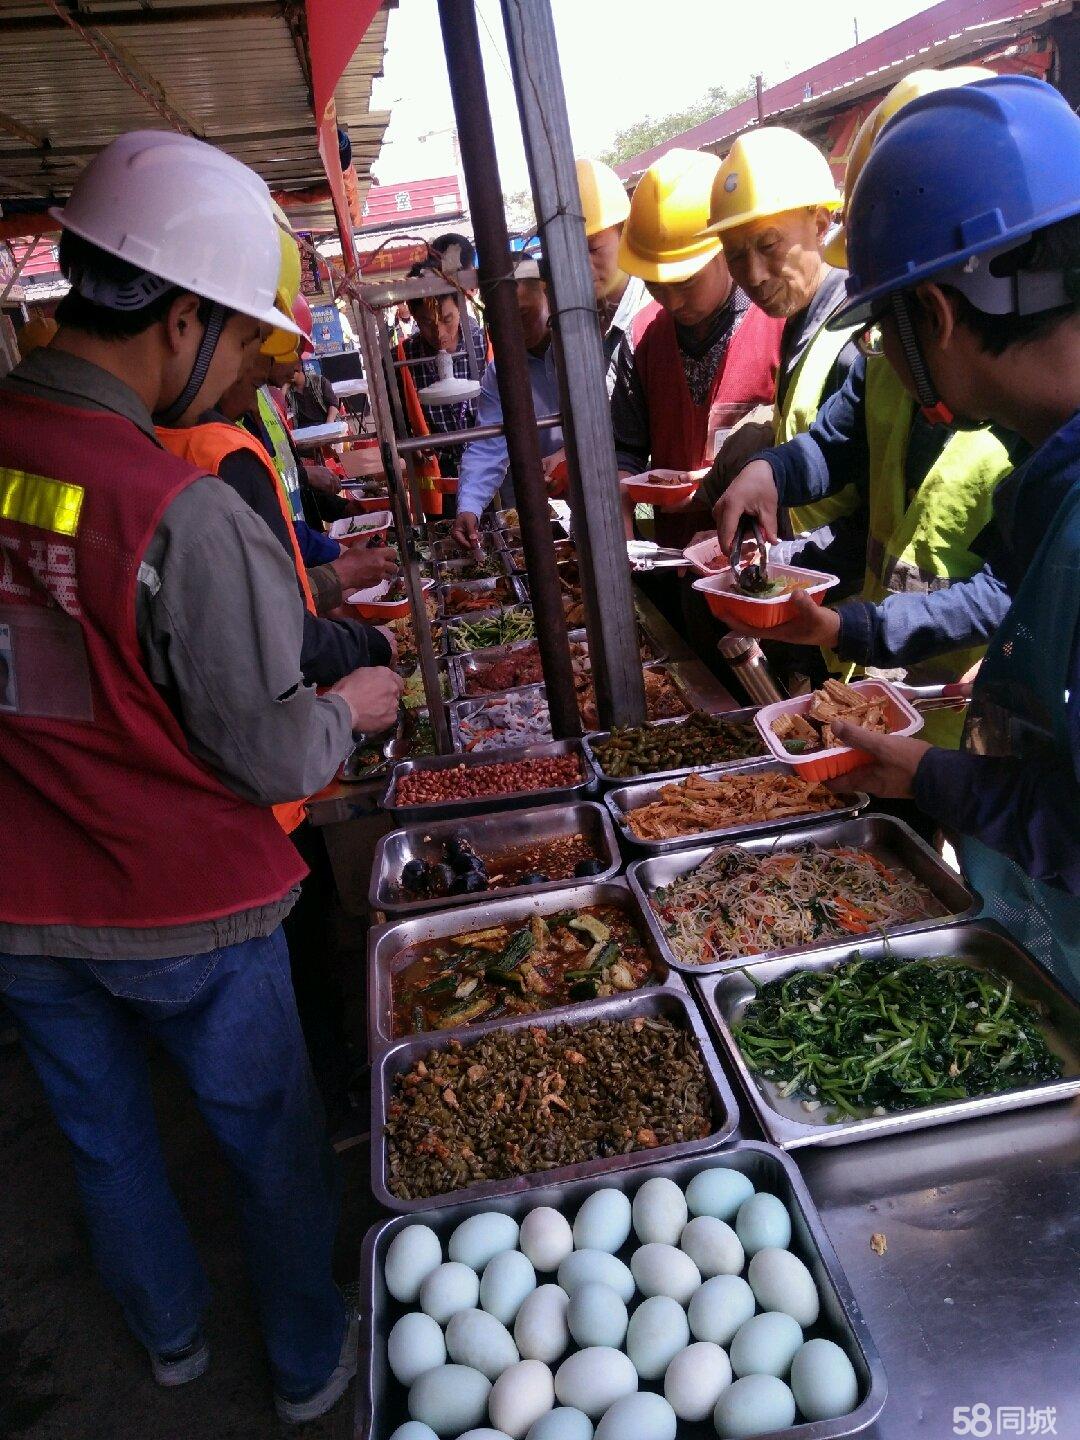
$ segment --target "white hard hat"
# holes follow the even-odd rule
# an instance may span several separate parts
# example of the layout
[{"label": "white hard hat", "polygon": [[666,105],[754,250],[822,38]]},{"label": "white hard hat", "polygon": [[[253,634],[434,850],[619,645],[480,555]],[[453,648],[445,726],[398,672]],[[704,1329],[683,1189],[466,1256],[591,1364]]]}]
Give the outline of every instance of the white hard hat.
[{"label": "white hard hat", "polygon": [[[49,211],[63,227],[142,272],[279,329],[301,334],[292,317],[275,308],[281,253],[269,189],[256,173],[223,151],[198,140],[171,132],[142,130],[125,133],[106,146],[77,178],[66,207]],[[137,308],[154,297],[148,292],[143,299],[136,294],[114,308]],[[79,287],[86,298],[95,299],[91,288]]]}]

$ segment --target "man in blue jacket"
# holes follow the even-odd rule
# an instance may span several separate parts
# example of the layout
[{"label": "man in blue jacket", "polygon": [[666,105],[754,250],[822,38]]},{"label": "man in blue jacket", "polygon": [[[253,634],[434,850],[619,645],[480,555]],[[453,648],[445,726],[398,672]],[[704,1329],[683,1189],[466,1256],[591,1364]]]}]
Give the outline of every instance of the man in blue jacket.
[{"label": "man in blue jacket", "polygon": [[[885,126],[855,188],[847,222],[849,257],[848,302],[833,323],[879,323],[886,356],[922,408],[973,426],[991,422],[1023,436],[1034,452],[997,490],[994,503],[997,537],[992,567],[1013,601],[993,636],[976,681],[961,753],[953,753],[913,738],[879,736],[838,724],[838,737],[869,752],[873,763],[844,780],[884,797],[914,797],[924,812],[962,834],[965,871],[984,898],[985,912],[1000,921],[1074,992],[1080,994],[1080,315],[1080,120],[1052,87],[1025,77],[1002,77],[916,99]],[[893,594],[878,607],[844,604],[815,625],[805,609],[804,643],[834,643],[846,632],[871,638],[910,597]],[[750,511],[776,536],[776,487],[740,476],[720,503],[719,534],[730,542],[741,512]],[[949,649],[969,638],[934,624],[934,594],[918,596],[921,642]]]}]

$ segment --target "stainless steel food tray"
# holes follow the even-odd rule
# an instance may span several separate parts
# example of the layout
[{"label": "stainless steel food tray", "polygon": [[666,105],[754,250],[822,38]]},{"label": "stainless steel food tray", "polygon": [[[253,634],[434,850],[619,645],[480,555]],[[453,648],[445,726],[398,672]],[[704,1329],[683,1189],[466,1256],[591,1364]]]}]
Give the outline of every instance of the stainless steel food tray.
[{"label": "stainless steel food tray", "polygon": [[[459,557],[442,559],[435,562],[435,578],[442,584],[452,583],[457,584],[464,583],[461,573],[476,563],[473,558],[459,551]],[[492,549],[488,557],[496,566],[498,572],[496,576],[485,578],[499,578],[512,573],[506,553],[500,549]],[[470,579],[486,577],[467,577]]]},{"label": "stainless steel food tray", "polygon": [[621,856],[610,818],[601,804],[585,801],[565,806],[543,806],[482,817],[440,821],[395,830],[379,839],[373,861],[369,893],[370,908],[395,916],[410,916],[432,910],[491,903],[520,896],[537,896],[583,883],[573,879],[528,886],[513,886],[470,895],[414,900],[395,899],[393,886],[405,863],[413,858],[430,859],[436,855],[438,844],[453,835],[464,835],[481,857],[529,844],[538,844],[567,835],[584,834],[605,864],[605,870],[591,879],[597,884],[613,877],[621,867]]},{"label": "stainless steel food tray", "polygon": [[[820,815],[806,814],[743,824],[656,841],[640,839],[634,835],[625,822],[626,813],[660,798],[660,791],[672,780],[629,784],[609,791],[602,797],[614,819],[617,830],[628,845],[649,854],[660,854],[709,842],[763,834],[812,825],[816,819],[831,820],[853,816],[869,805],[869,796],[862,792],[852,792],[849,803]],[[790,773],[789,768],[780,762],[747,760],[720,767],[709,767],[690,772],[708,779],[740,773],[770,771]]]},{"label": "stainless steel food tray", "polygon": [[[608,740],[612,732],[608,730],[586,733],[583,743],[595,771],[602,789],[620,788],[632,785],[682,778],[702,767],[691,766],[665,771],[650,772],[634,777],[614,777],[603,771],[595,750],[595,746]],[[758,707],[754,706],[723,712],[715,717],[726,723],[752,726],[753,717]],[[761,756],[723,762],[709,767],[710,773],[720,773],[726,770],[742,768],[757,761],[769,758],[763,744]],[[677,726],[685,723],[689,717],[675,717],[649,723],[656,726]]]},{"label": "stainless steel food tray", "polygon": [[[510,609],[529,604],[528,586],[522,578],[509,573],[500,576],[466,581],[442,580],[436,587],[437,600],[440,610],[447,620],[479,618],[504,609]],[[451,613],[447,608],[448,592],[451,588],[480,596],[490,596],[491,603],[483,608],[460,613]],[[499,598],[499,586],[504,588],[505,598]]]},{"label": "stainless steel food tray", "polygon": [[[459,699],[451,704],[451,728],[456,749],[464,750],[468,747],[461,723],[488,706],[507,700],[527,704],[539,697],[546,708],[546,686],[542,683],[518,687],[508,691]],[[692,701],[686,689],[686,681],[677,664],[656,661],[643,663],[643,671],[662,670],[682,703],[692,709]],[[533,743],[544,743],[539,738]]]},{"label": "stainless steel food tray", "polygon": [[[772,1193],[783,1201],[792,1217],[791,1249],[809,1268],[821,1298],[821,1315],[809,1334],[839,1342],[853,1363],[858,1381],[858,1402],[851,1414],[832,1420],[801,1424],[770,1433],[769,1440],[835,1440],[865,1431],[882,1411],[888,1392],[887,1376],[865,1319],[806,1186],[791,1158],[768,1144],[743,1142],[703,1160],[695,1157],[645,1165],[604,1176],[603,1184],[632,1196],[645,1181],[660,1175],[683,1185],[704,1168],[730,1168],[744,1173],[758,1190]],[[357,1440],[386,1440],[407,1417],[406,1393],[389,1372],[385,1341],[394,1323],[407,1310],[389,1295],[382,1275],[389,1244],[404,1227],[419,1220],[435,1230],[445,1248],[452,1229],[471,1215],[494,1209],[520,1220],[534,1207],[551,1206],[571,1218],[596,1185],[596,1181],[573,1176],[559,1183],[544,1183],[510,1197],[460,1203],[379,1222],[368,1231],[362,1249],[360,1280],[361,1327],[358,1371]],[[715,1440],[715,1430],[708,1420],[698,1423],[679,1422],[678,1440]],[[632,1243],[618,1253],[628,1261]]]},{"label": "stainless steel food tray", "polygon": [[[432,556],[435,563],[462,558],[467,553],[450,537],[434,540],[431,546]],[[503,547],[491,532],[483,532],[480,538],[480,547],[486,555],[492,556],[503,553]]]},{"label": "stainless steel food tray", "polygon": [[[557,563],[577,559],[577,550],[573,541],[566,538],[560,538],[553,541]],[[517,573],[525,573],[525,566],[523,550],[520,544],[507,547],[508,562]]]},{"label": "stainless steel food tray", "polygon": [[[469,693],[468,684],[470,677],[481,668],[501,661],[524,647],[537,645],[536,639],[532,638],[505,645],[453,655],[449,660],[455,699],[486,700],[527,686],[515,686],[497,691]],[[643,661],[646,665],[664,663],[665,649],[654,636],[641,626],[641,642],[646,651]],[[569,643],[587,643],[587,631],[583,628],[576,628],[566,632]]]},{"label": "stainless steel food tray", "polygon": [[[526,687],[520,686],[510,687],[506,690],[467,694],[468,679],[479,669],[497,663],[523,649],[537,646],[537,640],[532,638],[449,657],[449,666],[455,699],[487,699]],[[586,632],[583,628],[569,631],[567,637],[570,643],[586,641]]]},{"label": "stainless steel food tray", "polygon": [[[542,683],[518,688],[511,691],[487,696],[480,696],[453,701],[450,706],[450,727],[455,749],[465,752],[469,749],[461,727],[462,720],[467,720],[490,705],[508,702],[521,706],[536,705],[538,712],[546,711],[546,688]],[[498,755],[507,747],[495,746],[482,751],[469,752],[479,754]],[[550,740],[550,717],[548,714],[548,730],[547,741],[544,736],[537,735],[531,743],[542,744]]]},{"label": "stainless steel food tray", "polygon": [[[368,939],[368,1052],[371,1057],[387,1046],[427,1036],[433,1042],[452,1034],[464,1038],[507,1023],[507,1016],[448,1029],[394,1036],[392,1018],[392,981],[402,966],[397,962],[403,951],[416,944],[504,924],[522,924],[534,915],[549,916],[568,910],[600,905],[612,905],[627,913],[636,925],[657,969],[658,980],[629,995],[666,985],[688,994],[682,979],[676,977],[642,920],[636,902],[624,879],[579,881],[540,893],[519,890],[516,897],[490,899],[465,907],[415,916],[372,927]],[[572,1018],[595,1001],[580,1001],[534,1013],[546,1015],[559,1014]]]},{"label": "stainless steel food tray", "polygon": [[[588,798],[594,783],[592,768],[582,749],[580,740],[562,740],[475,756],[453,755],[433,756],[399,763],[391,773],[389,784],[381,802],[382,807],[401,825],[453,816],[483,814],[545,804],[567,803]],[[450,801],[438,805],[420,806],[400,806],[394,804],[395,787],[399,779],[417,770],[442,770],[464,765],[503,764],[525,759],[556,757],[574,753],[581,758],[583,777],[577,784],[543,791],[527,791]]]},{"label": "stainless steel food tray", "polygon": [[[739,1076],[767,1138],[787,1149],[810,1145],[837,1145],[1080,1096],[1080,1009],[1051,976],[1007,936],[987,926],[967,923],[856,944],[851,942],[791,958],[753,961],[694,984],[713,1028]],[[1029,1088],[877,1116],[827,1122],[824,1107],[810,1116],[797,1098],[781,1099],[772,1083],[754,1075],[746,1063],[732,1032],[759,986],[771,980],[806,971],[829,970],[853,958],[856,952],[869,960],[888,956],[901,961],[952,955],[978,967],[992,969],[1013,983],[1016,992],[1042,1008],[1044,1028],[1050,1048],[1065,1061],[1065,1073],[1062,1079]]]},{"label": "stainless steel food tray", "polygon": [[[867,814],[856,818],[836,821],[756,839],[738,841],[739,848],[760,855],[792,850],[809,842],[821,848],[849,847],[867,851],[891,869],[903,868],[927,888],[943,908],[941,915],[887,927],[888,936],[909,934],[966,921],[977,913],[978,903],[971,891],[931,848],[902,821],[885,815]],[[770,951],[704,965],[690,964],[676,957],[648,898],[657,887],[666,885],[704,862],[718,847],[708,845],[632,862],[626,875],[652,933],[669,963],[689,976],[700,977],[725,971],[751,961],[807,954],[835,944],[837,940],[824,940],[784,950]],[[871,940],[881,933],[867,932]]]},{"label": "stainless steel food tray", "polygon": [[[532,615],[531,605],[523,603],[518,605],[497,607],[493,609],[464,616],[445,617],[444,622],[446,629],[446,642],[447,650],[450,655],[467,655],[474,652],[465,649],[458,649],[453,643],[450,632],[455,625],[474,623],[479,620],[486,619],[512,611],[523,611]],[[526,636],[522,639],[532,639],[536,636]]]},{"label": "stainless steel food tray", "polygon": [[[610,1174],[664,1159],[709,1153],[726,1143],[739,1127],[739,1107],[696,1004],[678,975],[670,971],[666,985],[579,1004],[574,1007],[482,1023],[464,1030],[441,1032],[395,1042],[373,1058],[371,1076],[371,1145],[372,1192],[376,1200],[390,1210],[407,1213],[441,1207],[460,1201],[512,1195],[540,1184],[551,1184],[587,1176],[599,1182]],[[666,1018],[689,1030],[703,1062],[713,1104],[714,1131],[704,1138],[673,1146],[603,1157],[571,1166],[480,1183],[443,1195],[408,1201],[397,1197],[387,1188],[388,1152],[383,1133],[394,1079],[432,1051],[460,1043],[467,1047],[493,1032],[526,1028],[582,1025],[594,1021],[629,1021],[638,1016]]]}]

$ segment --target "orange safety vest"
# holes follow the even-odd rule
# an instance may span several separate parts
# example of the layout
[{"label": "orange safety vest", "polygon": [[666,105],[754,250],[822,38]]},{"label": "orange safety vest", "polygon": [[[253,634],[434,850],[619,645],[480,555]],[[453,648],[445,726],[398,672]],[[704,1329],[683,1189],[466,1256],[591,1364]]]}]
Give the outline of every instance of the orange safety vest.
[{"label": "orange safety vest", "polygon": [[[157,438],[166,450],[214,474],[218,474],[222,462],[230,454],[240,450],[249,450],[264,466],[270,488],[280,508],[289,538],[295,570],[306,608],[312,615],[316,614],[316,608],[294,528],[275,468],[263,445],[241,427],[227,422],[211,422],[183,429],[156,427]],[[281,802],[273,807],[274,814],[283,830],[289,834],[299,826],[306,814],[306,800]]]},{"label": "orange safety vest", "polygon": [[[417,474],[424,513],[429,516],[437,516],[443,514],[443,494],[457,491],[457,479],[452,477],[443,478],[437,457],[417,455],[416,460]],[[430,435],[430,428],[427,423],[411,371],[408,366],[403,366],[399,371],[406,415],[412,434],[418,438]],[[406,359],[403,341],[399,340],[396,347],[396,359],[402,360]]]}]

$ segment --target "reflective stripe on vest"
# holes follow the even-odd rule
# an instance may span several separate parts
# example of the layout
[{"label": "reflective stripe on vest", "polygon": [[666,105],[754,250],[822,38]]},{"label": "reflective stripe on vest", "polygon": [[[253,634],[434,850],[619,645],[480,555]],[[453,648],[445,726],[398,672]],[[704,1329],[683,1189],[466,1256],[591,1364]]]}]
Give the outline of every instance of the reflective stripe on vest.
[{"label": "reflective stripe on vest", "polygon": [[[823,322],[805,349],[786,392],[783,406],[777,413],[775,425],[775,444],[781,444],[809,430],[820,408],[826,383],[841,352],[860,327],[828,331]],[[788,513],[794,536],[798,536],[819,528],[856,511],[860,504],[855,485],[848,485],[842,491],[811,504],[790,509]]]},{"label": "reflective stripe on vest", "polygon": [[71,537],[77,535],[80,514],[85,493],[83,487],[58,481],[48,477],[4,467],[0,471],[0,517],[13,522]]},{"label": "reflective stripe on vest", "polygon": [[[293,525],[276,471],[264,446],[247,432],[232,424],[213,422],[184,429],[168,429],[157,426],[157,435],[163,446],[174,454],[187,459],[215,474],[219,473],[220,465],[228,455],[242,449],[248,450],[260,460],[267,474],[267,479],[279,504],[289,537],[294,565],[306,608],[312,614],[317,613]],[[306,817],[306,801],[302,799],[275,805],[272,811],[285,833],[291,833]]]},{"label": "reflective stripe on vest", "polygon": [[286,427],[271,397],[263,386],[257,390],[257,402],[260,419],[273,447],[272,457],[293,521],[304,521],[303,506],[300,489],[300,479]]},{"label": "reflective stripe on vest", "polygon": [[[932,592],[974,575],[984,562],[970,549],[979,533],[991,521],[994,490],[1012,467],[1006,449],[988,430],[953,433],[910,500],[906,497],[905,460],[916,407],[886,359],[876,356],[867,364],[865,406],[869,459],[869,529],[866,570],[861,598],[877,605],[891,594]],[[911,684],[932,685],[956,680],[981,660],[986,647],[976,646],[936,656],[909,669],[906,675]],[[963,712],[939,711],[927,715],[922,736],[933,743],[957,748],[962,730]],[[830,656],[830,668],[845,670],[844,663]]]}]

